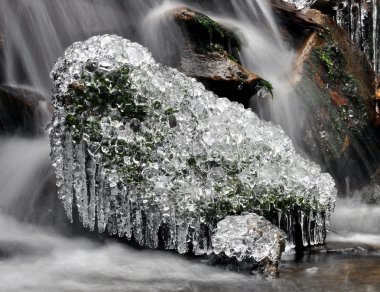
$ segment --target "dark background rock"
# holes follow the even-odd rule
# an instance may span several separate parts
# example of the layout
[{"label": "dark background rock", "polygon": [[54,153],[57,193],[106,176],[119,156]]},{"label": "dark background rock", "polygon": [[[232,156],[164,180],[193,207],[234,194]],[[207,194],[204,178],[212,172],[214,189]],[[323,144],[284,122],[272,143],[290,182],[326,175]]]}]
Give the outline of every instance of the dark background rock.
[{"label": "dark background rock", "polygon": [[282,33],[284,38],[291,46],[296,48],[300,46],[303,42],[310,32],[321,29],[321,25],[306,14],[295,9],[295,7],[291,4],[276,0],[271,0],[271,2],[274,12],[277,17],[279,25],[282,29]]},{"label": "dark background rock", "polygon": [[325,29],[320,29],[318,33],[312,33],[300,49],[299,62],[303,63],[303,69],[300,74],[301,80],[297,85],[298,91],[309,93],[304,97],[311,123],[304,124],[303,133],[304,140],[302,148],[314,159],[333,175],[341,192],[344,192],[348,184],[352,188],[359,188],[368,183],[372,173],[380,162],[378,130],[374,129],[371,124],[375,114],[373,104],[373,92],[375,75],[363,52],[351,42],[348,33],[342,29],[330,18],[315,10],[310,10],[307,15]]},{"label": "dark background rock", "polygon": [[15,88],[8,86],[0,85],[0,135],[18,135],[26,137],[33,137],[44,134],[44,126],[43,124],[45,119],[43,111],[39,106],[40,102],[44,102],[46,99],[40,94],[27,89]]}]

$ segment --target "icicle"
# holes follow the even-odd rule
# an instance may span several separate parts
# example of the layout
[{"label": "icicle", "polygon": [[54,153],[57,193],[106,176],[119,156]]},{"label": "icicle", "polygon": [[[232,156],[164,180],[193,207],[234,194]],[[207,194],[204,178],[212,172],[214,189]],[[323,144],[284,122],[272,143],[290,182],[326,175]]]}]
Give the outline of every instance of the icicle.
[{"label": "icicle", "polygon": [[300,211],[300,217],[299,215],[300,221],[302,236],[302,238],[303,246],[308,246],[308,227],[307,220],[306,216],[305,216],[303,211]]},{"label": "icicle", "polygon": [[84,227],[89,227],[88,213],[89,203],[88,205],[87,186],[86,170],[85,167],[86,166],[85,159],[85,144],[83,141],[78,144],[74,144],[73,151],[74,157],[73,164],[74,162],[73,177],[74,182],[73,189],[75,197],[76,204],[79,216],[79,220],[82,222]]},{"label": "icicle", "polygon": [[73,143],[71,135],[69,132],[65,132],[62,137],[63,153],[63,166],[62,173],[64,180],[59,193],[60,199],[63,200],[64,207],[66,211],[68,217],[71,222],[73,221],[73,216],[72,212],[73,204],[73,166],[74,162],[73,157]]},{"label": "icicle", "polygon": [[133,224],[134,230],[133,234],[134,238],[139,245],[144,246],[145,241],[144,234],[143,216],[142,211],[139,207],[136,206],[136,208],[134,208],[134,217]]},{"label": "icicle", "polygon": [[182,221],[184,222],[179,223],[177,231],[177,249],[179,253],[183,254],[187,252],[188,252],[188,235],[189,227],[186,221]]},{"label": "icicle", "polygon": [[95,177],[96,171],[96,163],[94,159],[90,156],[88,154],[86,157],[86,178],[87,186],[88,206],[88,221],[87,225],[91,231],[93,231],[95,227],[96,213],[96,202],[97,204],[96,189]]}]

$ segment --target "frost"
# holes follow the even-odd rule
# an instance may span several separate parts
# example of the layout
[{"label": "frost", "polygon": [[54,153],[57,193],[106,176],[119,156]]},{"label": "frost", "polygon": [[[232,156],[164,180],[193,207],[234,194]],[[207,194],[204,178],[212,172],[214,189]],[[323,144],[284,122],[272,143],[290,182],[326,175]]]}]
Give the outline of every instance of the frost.
[{"label": "frost", "polygon": [[296,6],[296,8],[301,10],[302,9],[309,7],[317,1],[315,0],[284,0],[282,1],[290,3]]},{"label": "frost", "polygon": [[212,253],[211,237],[218,222],[229,215],[239,215],[245,212],[254,212],[262,215],[283,229],[292,242],[296,224],[301,224],[305,245],[324,242],[325,222],[337,197],[332,177],[321,172],[319,166],[296,154],[290,140],[278,126],[260,120],[251,110],[206,91],[203,85],[175,70],[155,63],[150,53],[143,47],[117,36],[106,35],[93,37],[86,41],[73,44],[57,62],[51,74],[54,80],[53,117],[50,134],[53,164],[56,170],[59,195],[71,220],[75,211],[85,227],[134,240],[144,247],[156,248],[160,244],[184,254],[191,247],[195,254]]}]

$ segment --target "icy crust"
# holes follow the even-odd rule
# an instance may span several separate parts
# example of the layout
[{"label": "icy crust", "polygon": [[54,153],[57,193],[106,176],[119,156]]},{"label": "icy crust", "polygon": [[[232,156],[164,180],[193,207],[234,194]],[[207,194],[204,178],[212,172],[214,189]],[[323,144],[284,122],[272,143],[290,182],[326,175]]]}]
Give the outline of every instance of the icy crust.
[{"label": "icy crust", "polygon": [[228,216],[224,219],[218,222],[216,231],[212,236],[212,245],[215,253],[222,261],[225,256],[229,259],[235,258],[238,262],[242,262],[255,264],[259,264],[265,269],[265,273],[270,275],[275,276],[282,253],[285,249],[285,242],[286,236],[283,231],[272,224],[263,217],[253,213],[239,216]]},{"label": "icy crust", "polygon": [[69,218],[73,221],[73,209],[78,212],[79,219],[86,228],[133,239],[143,246],[155,248],[162,243],[166,249],[175,249],[182,253],[188,252],[190,245],[195,254],[212,253],[211,236],[217,223],[228,215],[238,215],[246,211],[259,213],[283,228],[292,240],[296,222],[300,223],[305,245],[324,242],[325,218],[330,212],[336,197],[336,192],[332,178],[321,171],[319,167],[295,153],[290,140],[278,126],[260,120],[251,110],[206,91],[203,85],[175,70],[155,63],[149,52],[141,46],[117,36],[106,35],[93,37],[82,43],[74,43],[57,62],[52,72],[54,81],[53,118],[50,134],[52,151],[51,156],[56,172],[59,196],[63,202]]},{"label": "icy crust", "polygon": [[316,0],[282,0],[282,1],[290,3],[294,5],[295,5],[296,8],[300,10],[306,8],[310,7],[310,6],[316,2]]}]

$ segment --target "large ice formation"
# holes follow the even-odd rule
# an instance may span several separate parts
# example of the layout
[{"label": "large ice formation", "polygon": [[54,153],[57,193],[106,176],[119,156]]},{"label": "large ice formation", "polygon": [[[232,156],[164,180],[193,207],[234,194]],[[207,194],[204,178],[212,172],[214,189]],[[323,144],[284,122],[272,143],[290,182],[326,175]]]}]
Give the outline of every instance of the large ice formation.
[{"label": "large ice formation", "polygon": [[69,217],[73,221],[73,210],[85,227],[134,240],[142,246],[155,248],[160,245],[184,253],[191,249],[196,254],[213,253],[211,237],[219,221],[230,215],[239,215],[245,212],[254,212],[264,216],[284,230],[292,242],[296,225],[301,229],[304,245],[324,242],[325,221],[335,201],[336,192],[332,178],[313,163],[296,154],[290,140],[278,126],[261,120],[250,110],[205,90],[204,86],[174,69],[157,64],[145,47],[117,36],[106,35],[93,37],[84,42],[74,43],[56,63],[52,73],[54,81],[53,118],[50,130],[52,160],[56,171],[59,194]]}]

